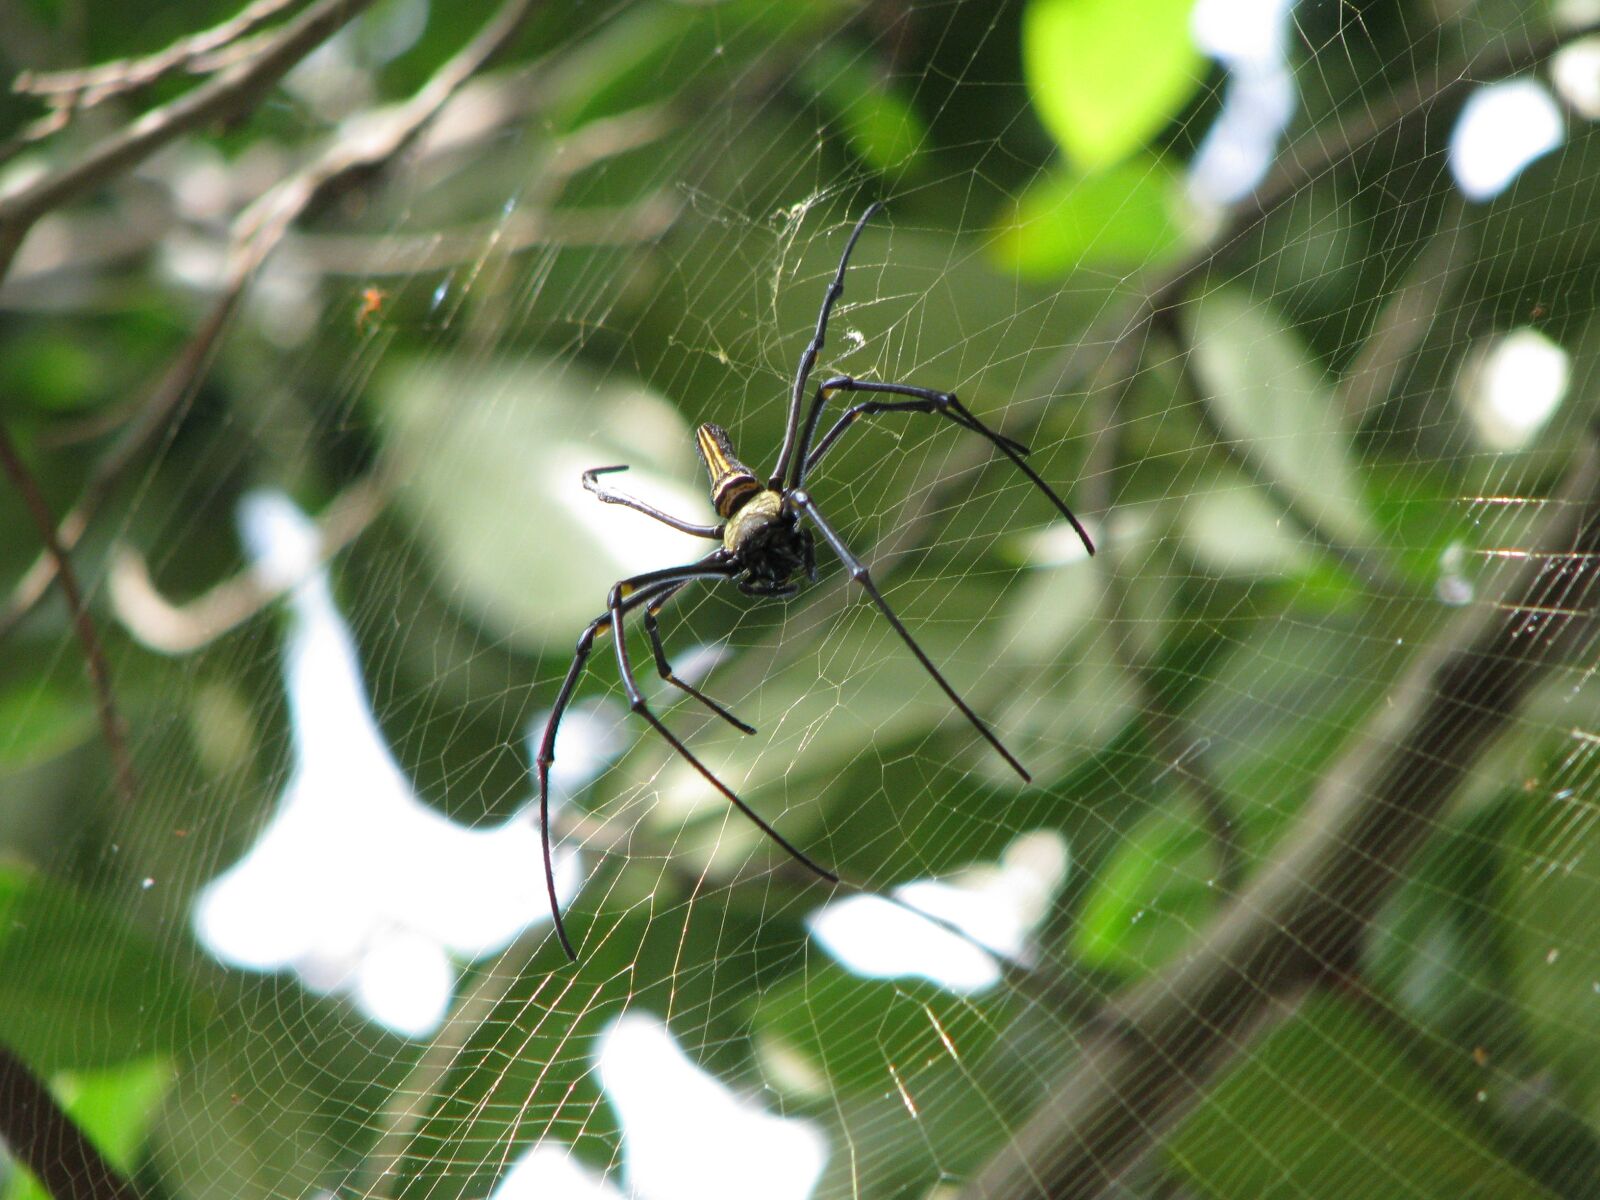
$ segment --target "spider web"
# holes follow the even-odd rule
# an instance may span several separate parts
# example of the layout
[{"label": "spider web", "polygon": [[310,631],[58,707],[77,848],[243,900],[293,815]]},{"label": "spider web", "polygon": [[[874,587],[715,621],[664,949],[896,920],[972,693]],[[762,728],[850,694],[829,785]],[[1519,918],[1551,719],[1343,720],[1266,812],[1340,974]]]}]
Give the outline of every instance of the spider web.
[{"label": "spider web", "polygon": [[[1188,86],[1117,152],[1031,62],[1057,20],[1084,41],[1116,6],[1058,1],[1027,6],[617,5],[530,33],[539,55],[491,71],[385,181],[294,232],[254,282],[194,401],[84,554],[139,772],[137,804],[118,800],[90,724],[66,616],[25,626],[30,665],[9,683],[16,817],[0,828],[8,859],[4,1039],[60,1084],[155,1194],[177,1196],[953,1196],[1130,1193],[1217,1196],[1584,1196],[1599,1170],[1593,772],[1600,735],[1582,521],[1600,494],[1589,407],[1595,381],[1594,56],[1546,61],[1512,10],[1372,9],[1149,4],[1144,53],[1156,73],[1168,25],[1185,32]],[[581,961],[567,965],[546,911],[531,761],[577,636],[617,579],[698,558],[708,546],[584,493],[584,469],[629,463],[614,482],[692,522],[711,520],[692,430],[715,421],[758,472],[776,460],[793,372],[853,221],[875,199],[816,371],[954,391],[1070,502],[1100,547],[1091,560],[1045,498],[983,440],[931,415],[863,419],[807,484],[920,645],[1034,775],[1024,785],[963,721],[825,549],[819,581],[786,604],[697,584],[665,608],[661,628],[677,670],[759,730],[747,738],[660,683],[642,636],[631,657],[654,710],[766,819],[845,881],[830,889],[764,838],[627,709],[610,640],[601,637],[558,741],[553,787],[557,883]],[[380,10],[296,73],[278,120],[314,126],[403,81],[425,12]],[[1229,925],[1315,968],[1252,967],[1223,1000],[1185,988]],[[1069,1113],[1142,1037],[1156,1067],[1132,1089],[1120,1141]],[[1541,665],[1503,699],[1422,667],[1466,654],[1484,679],[1512,679],[1520,646]],[[1326,944],[1268,884],[1283,877],[1359,929]],[[1162,1001],[1209,1032],[1199,1050],[1138,1023]],[[176,193],[221,166],[198,144],[159,168]],[[1465,86],[1398,122],[1417,79]],[[1062,1186],[1044,1162],[1076,1152],[1096,1167]],[[1331,815],[1341,787],[1366,807],[1366,823]],[[172,294],[187,269],[177,242],[160,283]]]}]

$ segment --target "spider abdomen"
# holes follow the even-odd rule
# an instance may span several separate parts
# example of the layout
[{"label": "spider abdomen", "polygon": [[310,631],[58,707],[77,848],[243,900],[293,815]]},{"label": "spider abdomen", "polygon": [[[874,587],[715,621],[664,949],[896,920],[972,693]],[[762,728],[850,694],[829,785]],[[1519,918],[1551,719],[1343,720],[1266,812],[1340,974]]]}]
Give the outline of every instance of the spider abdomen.
[{"label": "spider abdomen", "polygon": [[729,436],[719,425],[705,423],[697,428],[697,446],[710,478],[712,502],[718,514],[725,519],[730,518],[763,489],[753,472],[735,457]]}]

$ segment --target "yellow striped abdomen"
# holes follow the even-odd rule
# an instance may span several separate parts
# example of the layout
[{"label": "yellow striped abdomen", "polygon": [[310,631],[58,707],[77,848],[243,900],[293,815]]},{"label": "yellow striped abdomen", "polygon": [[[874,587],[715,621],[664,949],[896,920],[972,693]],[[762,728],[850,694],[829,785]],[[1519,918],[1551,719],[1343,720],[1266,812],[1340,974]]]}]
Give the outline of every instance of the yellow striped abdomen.
[{"label": "yellow striped abdomen", "polygon": [[728,434],[719,426],[707,423],[699,426],[696,435],[699,452],[710,478],[712,502],[719,515],[725,519],[730,518],[763,488],[752,471],[735,457]]}]

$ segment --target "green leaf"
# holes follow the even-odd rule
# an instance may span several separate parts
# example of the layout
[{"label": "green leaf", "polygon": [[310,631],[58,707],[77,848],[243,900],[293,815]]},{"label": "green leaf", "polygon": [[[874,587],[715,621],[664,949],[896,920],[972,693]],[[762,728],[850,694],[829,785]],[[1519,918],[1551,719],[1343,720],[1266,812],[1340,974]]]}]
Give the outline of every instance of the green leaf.
[{"label": "green leaf", "polygon": [[882,173],[908,174],[922,165],[922,151],[927,139],[927,130],[909,98],[862,54],[849,52],[832,45],[821,50],[807,65],[804,78],[842,130],[846,142],[855,154]]},{"label": "green leaf", "polygon": [[[981,1056],[997,1036],[992,1005],[952,995],[932,984],[911,980],[886,981],[861,978],[830,962],[795,974],[762,998],[754,1022],[758,1048],[766,1056],[794,1056],[791,1062],[779,1068],[794,1077],[826,1079],[829,1093],[878,1092],[892,1081],[892,1064],[954,1063]],[[871,1031],[871,1036],[828,1036],[830,1031]],[[805,1064],[797,1073],[795,1063]]]},{"label": "green leaf", "polygon": [[1031,182],[1003,218],[991,253],[998,266],[1037,280],[1054,280],[1082,265],[1101,264],[1144,266],[1168,259],[1184,242],[1181,216],[1185,201],[1174,172],[1162,161],[1147,156],[1086,175],[1059,168]]},{"label": "green leaf", "polygon": [[[160,1102],[173,1080],[173,1066],[165,1059],[148,1059],[103,1072],[65,1073],[52,1080],[51,1089],[62,1106],[112,1164],[127,1172],[136,1165],[135,1154],[145,1141]],[[18,1172],[0,1195],[5,1200],[52,1200],[30,1174]]]},{"label": "green leaf", "polygon": [[1308,1002],[1292,1020],[1271,1033],[1225,1077],[1204,1105],[1176,1129],[1166,1149],[1173,1167],[1207,1195],[1271,1200],[1405,1196],[1420,1200],[1458,1200],[1463,1196],[1492,1200],[1550,1196],[1546,1190],[1487,1148],[1484,1135],[1407,1063],[1396,1045],[1376,1031],[1350,1004],[1321,996]]},{"label": "green leaf", "polygon": [[606,477],[612,486],[648,496],[689,521],[713,520],[692,455],[693,440],[674,407],[626,378],[599,380],[576,365],[525,359],[517,364],[449,365],[436,361],[403,363],[382,378],[374,392],[379,429],[396,468],[408,482],[399,492],[400,510],[432,552],[441,592],[514,641],[536,647],[573,640],[586,622],[603,610],[607,593],[615,580],[640,571],[695,561],[710,545],[619,506],[604,505],[582,488],[582,472],[592,467],[631,463],[632,472]]},{"label": "green leaf", "polygon": [[0,1039],[26,1056],[36,1069],[48,1073],[65,1069],[102,1067],[170,1048],[175,1032],[194,1020],[185,976],[153,941],[129,924],[121,912],[84,898],[14,866],[0,870]]},{"label": "green leaf", "polygon": [[[735,687],[731,672],[711,674],[704,687],[760,731],[752,738],[704,717],[692,737],[696,755],[734,789],[780,823],[787,835],[807,845],[808,831],[822,829],[820,802],[845,768],[864,761],[885,762],[902,754],[905,743],[925,731],[940,730],[938,757],[964,767],[974,767],[994,753],[952,712],[950,703],[891,628],[859,595],[809,651],[772,666],[751,688]],[[630,761],[641,772],[630,780],[619,774],[620,796],[631,804],[638,784],[651,779],[660,791],[643,823],[663,833],[678,858],[699,851],[710,861],[732,866],[755,852],[768,853],[767,839],[751,822],[727,819],[728,803],[687,763],[647,738]],[[886,593],[931,659],[981,707],[985,694],[972,681],[993,685],[993,646],[974,633],[991,601],[984,589],[951,582],[914,579],[887,585]],[[678,829],[694,825],[704,837],[684,839]],[[694,715],[692,706],[680,703],[678,721]]]},{"label": "green leaf", "polygon": [[1518,798],[1502,796],[1497,802],[1454,818],[1446,829],[1436,833],[1374,923],[1365,953],[1367,978],[1398,1006],[1449,1042],[1483,1048],[1496,1062],[1507,1059],[1522,1040],[1516,1021],[1512,1019],[1508,972],[1516,926],[1506,923],[1503,859]]},{"label": "green leaf", "polygon": [[1295,499],[1301,512],[1324,534],[1354,546],[1368,545],[1374,536],[1352,450],[1336,399],[1307,348],[1290,332],[1267,305],[1235,290],[1218,290],[1191,307],[1190,328],[1192,363],[1216,421],[1242,454],[1258,466],[1262,474]]},{"label": "green leaf", "polygon": [[1203,81],[1202,61],[1189,32],[1189,16],[1194,0],[1030,0],[1022,17],[1022,55],[1026,83],[1040,118],[1077,167],[1090,172],[1114,164],[1142,147],[1177,114]]},{"label": "green leaf", "polygon": [[1096,875],[1075,928],[1075,951],[1087,964],[1138,976],[1151,972],[1179,951],[1213,912],[1220,898],[1215,888],[1218,865],[1216,851],[1208,835],[1187,809],[1175,805],[1146,819],[1120,841],[1114,853]]},{"label": "green leaf", "polygon": [[24,679],[11,682],[0,691],[0,764],[13,769],[37,763],[53,757],[93,735],[96,723],[93,701],[85,686],[68,687],[47,679]]},{"label": "green leaf", "polygon": [[1202,567],[1210,574],[1247,577],[1304,576],[1316,565],[1320,557],[1297,526],[1287,521],[1262,488],[1234,479],[1222,478],[1213,488],[1184,497],[1179,518],[1188,547]]},{"label": "green leaf", "polygon": [[1518,865],[1507,873],[1506,918],[1514,924],[1514,936],[1509,937],[1513,983],[1523,1018],[1542,1056],[1551,1064],[1590,1123],[1600,1124],[1600,1059],[1594,1052],[1594,1033],[1600,1008],[1600,929],[1588,915],[1600,910],[1600,877],[1592,866],[1600,852],[1600,825],[1588,817],[1583,795],[1567,791],[1553,798],[1537,792],[1544,803],[1528,803],[1520,832],[1521,850],[1510,859]]}]

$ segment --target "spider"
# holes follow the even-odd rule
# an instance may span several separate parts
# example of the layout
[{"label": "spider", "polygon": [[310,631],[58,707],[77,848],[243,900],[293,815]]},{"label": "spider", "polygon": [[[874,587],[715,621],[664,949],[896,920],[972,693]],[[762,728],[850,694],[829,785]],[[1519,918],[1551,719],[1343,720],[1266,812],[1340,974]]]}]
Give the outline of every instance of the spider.
[{"label": "spider", "polygon": [[[716,549],[695,563],[640,574],[617,582],[610,590],[605,611],[585,628],[544,729],[537,760],[544,871],[555,930],[569,959],[577,960],[557,902],[550,841],[548,781],[557,730],[597,637],[610,630],[630,710],[642,718],[713,787],[798,862],[823,879],[836,883],[839,877],[794,846],[706,767],[650,708],[636,680],[624,635],[625,617],[640,610],[659,676],[747,735],[756,730],[674,673],[663,647],[657,617],[664,605],[691,583],[728,579],[749,596],[787,598],[799,592],[797,576],[817,580],[815,536],[821,537],[929,675],[970,724],[1026,782],[1032,777],[937,669],[887,603],[868,570],[819,509],[805,485],[809,473],[860,417],[892,412],[934,414],[986,438],[1055,504],[1092,556],[1095,548],[1086,530],[1063,501],[1024,460],[1028,447],[987,427],[952,394],[905,384],[834,376],[819,384],[807,411],[804,393],[825,339],[830,314],[842,293],[850,256],[867,223],[880,206],[868,206],[852,230],[822,304],[813,337],[801,357],[788,405],[785,433],[775,466],[764,480],[736,457],[727,432],[713,423],[698,426],[696,447],[709,475],[711,501],[722,524],[704,525],[680,519],[602,482],[599,477],[627,470],[626,465],[600,467],[585,471],[582,484],[602,502],[631,508],[682,532],[719,543]],[[896,396],[902,399],[865,399],[846,409],[819,441],[815,437],[829,398],[836,393]]]}]

